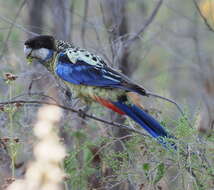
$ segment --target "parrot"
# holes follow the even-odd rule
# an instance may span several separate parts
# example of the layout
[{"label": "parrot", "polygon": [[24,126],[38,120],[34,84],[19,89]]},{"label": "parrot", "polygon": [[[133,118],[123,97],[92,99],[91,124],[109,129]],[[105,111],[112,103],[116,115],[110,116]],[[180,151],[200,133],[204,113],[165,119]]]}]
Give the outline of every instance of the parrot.
[{"label": "parrot", "polygon": [[100,56],[90,52],[77,46],[72,43],[56,39],[50,35],[38,35],[25,41],[24,46],[24,54],[28,62],[37,61],[47,68],[47,70],[67,85],[71,91],[73,97],[77,97],[89,104],[95,102],[121,115],[124,115],[130,118],[134,121],[141,127],[153,138],[160,144],[162,144],[164,147],[169,146],[175,148],[174,142],[169,144],[167,139],[173,139],[174,137],[152,116],[139,105],[132,100],[128,94],[132,93],[148,97],[150,94],[145,88],[133,82],[126,76],[119,71],[109,66]]}]

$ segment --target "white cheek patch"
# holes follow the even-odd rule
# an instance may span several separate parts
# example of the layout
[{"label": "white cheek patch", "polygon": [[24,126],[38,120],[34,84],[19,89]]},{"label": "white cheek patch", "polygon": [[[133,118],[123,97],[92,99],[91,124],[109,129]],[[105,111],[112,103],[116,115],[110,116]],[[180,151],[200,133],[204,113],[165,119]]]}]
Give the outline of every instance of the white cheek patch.
[{"label": "white cheek patch", "polygon": [[41,49],[33,50],[33,52],[31,54],[32,57],[37,58],[41,60],[45,60],[48,56],[49,54],[49,50],[45,48],[39,48]]}]

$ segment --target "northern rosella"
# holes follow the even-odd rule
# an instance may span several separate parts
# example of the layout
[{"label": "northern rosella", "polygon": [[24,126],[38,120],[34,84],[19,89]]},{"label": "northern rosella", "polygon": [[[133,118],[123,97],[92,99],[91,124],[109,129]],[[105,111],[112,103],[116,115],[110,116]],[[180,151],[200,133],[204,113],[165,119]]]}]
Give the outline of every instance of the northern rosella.
[{"label": "northern rosella", "polygon": [[76,47],[72,44],[59,40],[54,39],[54,37],[46,35],[40,35],[26,41],[24,45],[24,52],[28,61],[36,60],[43,64],[49,71],[64,81],[69,87],[74,95],[82,99],[86,102],[91,102],[95,101],[119,114],[128,116],[136,122],[161,144],[166,145],[165,137],[169,138],[173,137],[161,126],[161,124],[139,106],[133,103],[127,93],[132,92],[145,96],[148,96],[147,91],[140,86],[134,83],[121,73],[108,66],[102,58],[81,48]]}]

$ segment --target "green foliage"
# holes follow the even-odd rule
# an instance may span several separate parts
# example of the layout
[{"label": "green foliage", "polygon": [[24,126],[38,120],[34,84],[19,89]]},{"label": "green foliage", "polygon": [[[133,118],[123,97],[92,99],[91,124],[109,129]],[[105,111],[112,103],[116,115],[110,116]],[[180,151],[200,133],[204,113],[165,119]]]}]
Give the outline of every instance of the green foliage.
[{"label": "green foliage", "polygon": [[72,189],[87,189],[87,183],[89,176],[96,172],[96,171],[100,169],[98,168],[93,167],[92,162],[95,155],[91,152],[91,147],[96,146],[98,145],[96,143],[96,145],[89,140],[87,139],[87,135],[81,130],[74,132],[71,134],[76,142],[76,146],[73,150],[69,152],[65,159],[64,164],[65,171],[68,176],[67,183],[72,186]]},{"label": "green foliage", "polygon": [[186,116],[182,117],[181,117],[175,122],[176,128],[175,135],[179,138],[186,138],[190,140],[189,136],[190,137],[192,135],[196,134],[197,131],[189,125],[189,123]]},{"label": "green foliage", "polygon": [[[68,177],[68,178],[67,182],[71,185],[73,189],[85,189],[87,185],[87,177],[88,177],[96,171],[94,168],[90,167],[90,165],[84,163],[88,163],[86,159],[83,160],[83,166],[79,161],[79,160],[77,156],[79,152],[75,151],[72,152],[68,153],[68,155],[65,160],[64,163],[65,172],[67,173]],[[83,152],[83,154],[87,154],[88,158],[91,158],[89,151],[85,146],[82,150]]]},{"label": "green foliage", "polygon": [[148,177],[148,173],[150,169],[151,168],[150,163],[144,163],[142,167],[146,176]]},{"label": "green foliage", "polygon": [[68,180],[67,181],[72,187],[72,189],[85,189],[87,185],[87,178],[96,171],[96,169],[91,167],[90,164],[86,164],[91,158],[92,156],[88,148],[84,146],[81,151],[83,151],[83,154],[88,156],[84,156],[83,163],[83,164],[80,163],[77,155],[79,154],[80,150],[69,152],[68,155],[65,160],[64,163],[65,172],[66,172],[68,176]]},{"label": "green foliage", "polygon": [[157,173],[153,183],[156,184],[159,182],[164,175],[165,173],[165,167],[164,163],[160,163],[159,165],[158,163],[157,169]]},{"label": "green foliage", "polygon": [[136,147],[139,146],[141,144],[143,139],[142,138],[140,135],[136,135],[131,138],[126,142],[126,146],[130,152],[135,152],[140,150]]},{"label": "green foliage", "polygon": [[118,174],[119,173],[125,169],[127,168],[128,164],[128,153],[126,152],[112,152],[114,151],[110,152],[110,154],[106,154],[103,159],[104,159],[105,163],[116,173]]}]

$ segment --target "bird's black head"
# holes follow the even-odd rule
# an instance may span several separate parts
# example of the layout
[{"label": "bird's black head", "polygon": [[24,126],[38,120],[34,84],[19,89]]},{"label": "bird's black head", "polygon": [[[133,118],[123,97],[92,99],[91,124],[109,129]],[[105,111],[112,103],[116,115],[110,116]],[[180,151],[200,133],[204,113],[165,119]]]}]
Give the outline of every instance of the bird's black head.
[{"label": "bird's black head", "polygon": [[39,35],[41,36],[37,36],[27,40],[24,44],[26,47],[34,49],[46,48],[47,49],[54,50],[56,49],[55,44],[55,40],[53,36],[47,35]]},{"label": "bird's black head", "polygon": [[32,60],[36,60],[42,63],[46,66],[47,66],[47,62],[48,63],[53,59],[54,55],[55,50],[56,51],[55,38],[49,35],[40,35],[27,40],[24,44],[24,52],[28,62],[32,62]]}]

